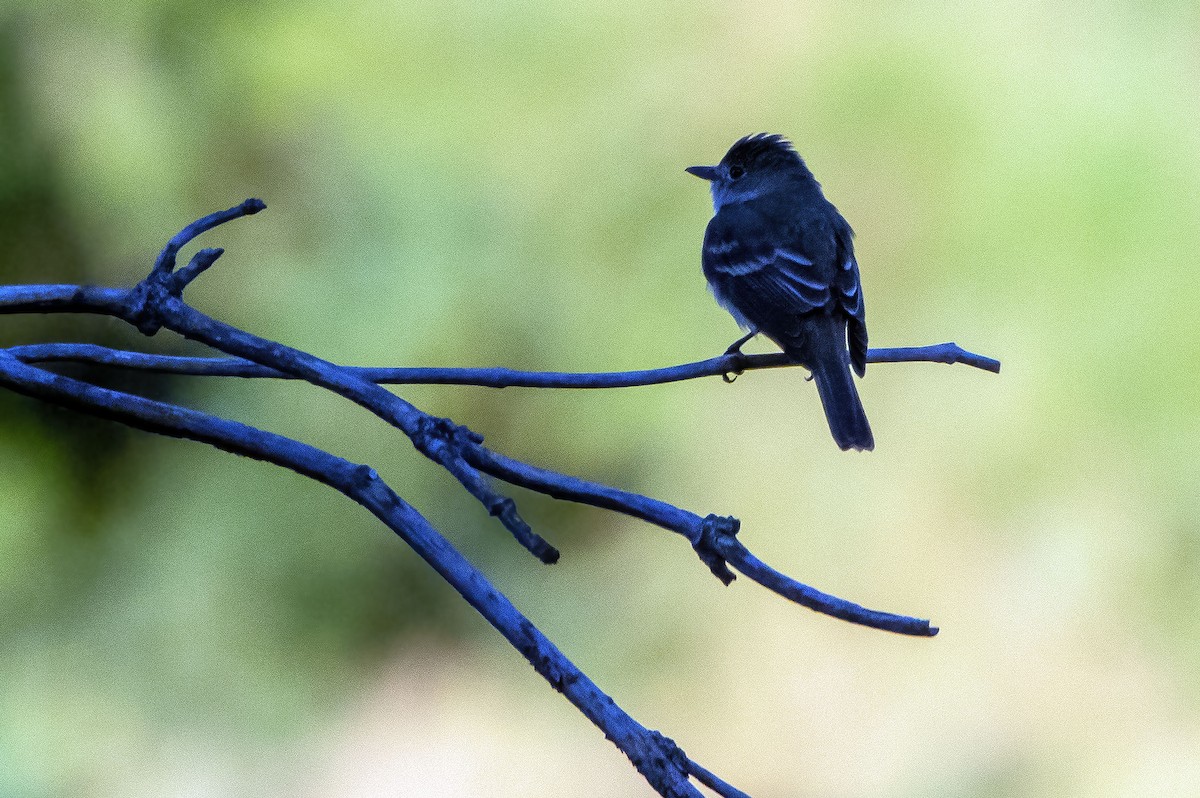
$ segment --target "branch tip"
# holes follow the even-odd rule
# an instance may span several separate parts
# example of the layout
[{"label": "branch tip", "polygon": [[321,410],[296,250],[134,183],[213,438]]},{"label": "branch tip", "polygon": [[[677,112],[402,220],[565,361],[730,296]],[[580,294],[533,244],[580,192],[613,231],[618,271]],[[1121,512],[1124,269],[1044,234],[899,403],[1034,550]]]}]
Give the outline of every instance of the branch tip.
[{"label": "branch tip", "polygon": [[555,564],[561,553],[535,532],[519,513],[514,500],[497,492],[471,462],[468,453],[479,453],[483,436],[447,418],[422,414],[416,421],[411,437],[418,450],[448,470],[487,510],[491,516],[496,517],[521,545],[545,564]]},{"label": "branch tip", "polygon": [[799,582],[774,569],[753,555],[741,542],[731,535],[712,535],[713,546],[721,558],[744,575],[782,597],[820,613],[868,627],[916,637],[931,637],[937,634],[937,627],[933,627],[928,620],[870,609],[826,593]]},{"label": "branch tip", "polygon": [[999,360],[965,350],[954,342],[922,346],[883,348],[873,348],[868,351],[867,363],[889,363],[923,361],[934,362],[951,365],[962,364],[994,373],[1000,373],[1001,365]]},{"label": "branch tip", "polygon": [[183,290],[201,274],[214,264],[226,251],[222,248],[204,248],[195,253],[187,265],[170,276],[169,292],[176,296],[180,296]]},{"label": "branch tip", "polygon": [[265,209],[266,205],[261,199],[251,198],[233,207],[204,216],[187,225],[170,239],[157,257],[151,273],[163,276],[170,274],[174,270],[176,257],[180,249],[201,234],[221,224],[241,217],[255,214]]},{"label": "branch tip", "polygon": [[514,499],[490,492],[490,488],[486,488],[490,494],[486,503],[490,515],[499,519],[517,541],[544,564],[554,564],[560,559],[560,552],[543,538],[532,530],[531,526],[519,515]]}]

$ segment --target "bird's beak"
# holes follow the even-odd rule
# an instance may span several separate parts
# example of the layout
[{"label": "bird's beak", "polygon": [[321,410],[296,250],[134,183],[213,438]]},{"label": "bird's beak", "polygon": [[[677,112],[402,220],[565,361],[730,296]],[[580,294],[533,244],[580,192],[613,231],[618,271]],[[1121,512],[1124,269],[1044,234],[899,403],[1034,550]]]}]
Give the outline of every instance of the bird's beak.
[{"label": "bird's beak", "polygon": [[712,181],[718,178],[718,168],[714,166],[693,166],[685,168],[685,171],[702,179]]}]

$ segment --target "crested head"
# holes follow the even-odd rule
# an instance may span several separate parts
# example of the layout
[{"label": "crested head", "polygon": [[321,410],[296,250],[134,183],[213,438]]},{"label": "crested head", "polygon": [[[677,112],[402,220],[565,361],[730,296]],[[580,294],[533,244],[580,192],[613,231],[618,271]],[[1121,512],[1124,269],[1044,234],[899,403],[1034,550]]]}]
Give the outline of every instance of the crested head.
[{"label": "crested head", "polygon": [[790,142],[779,134],[760,133],[746,136],[735,142],[718,165],[690,167],[685,171],[709,181],[715,210],[727,205],[751,201],[765,195],[806,185],[819,188],[803,161]]},{"label": "crested head", "polygon": [[770,134],[764,132],[745,136],[733,144],[722,160],[722,164],[731,165],[738,165],[745,169],[754,169],[762,167],[799,166],[803,167],[803,161],[790,141],[780,134]]}]

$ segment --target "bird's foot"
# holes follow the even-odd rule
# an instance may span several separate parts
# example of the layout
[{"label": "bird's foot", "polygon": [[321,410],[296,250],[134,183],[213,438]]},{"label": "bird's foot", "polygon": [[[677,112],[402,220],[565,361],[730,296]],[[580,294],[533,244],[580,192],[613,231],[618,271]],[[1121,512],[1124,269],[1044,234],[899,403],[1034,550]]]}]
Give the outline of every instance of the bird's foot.
[{"label": "bird's foot", "polygon": [[753,338],[758,335],[758,330],[752,330],[736,341],[727,348],[724,354],[727,355],[742,355],[741,348],[743,345]]},{"label": "bird's foot", "polygon": [[[740,347],[758,334],[758,330],[752,330],[730,345],[725,352],[723,356],[736,358],[735,363],[740,363],[741,358],[745,357]],[[727,383],[732,383],[743,373],[742,369],[736,367],[722,374],[722,379]]]}]

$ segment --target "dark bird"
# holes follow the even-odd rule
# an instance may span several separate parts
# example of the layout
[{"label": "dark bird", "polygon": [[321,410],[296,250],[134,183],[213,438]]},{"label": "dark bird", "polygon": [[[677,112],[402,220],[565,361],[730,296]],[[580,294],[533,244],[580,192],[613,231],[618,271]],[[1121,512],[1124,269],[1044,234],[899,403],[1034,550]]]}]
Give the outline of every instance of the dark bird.
[{"label": "dark bird", "polygon": [[875,443],[850,370],[864,376],[868,343],[859,270],[853,253],[853,229],[823,194],[820,186],[790,142],[781,136],[762,133],[738,139],[717,166],[692,166],[685,171],[711,182],[714,212],[705,234],[702,257],[703,272],[715,297],[750,334],[729,348],[732,353],[754,334],[764,334],[812,372],[833,438],[841,449],[872,450]]}]

